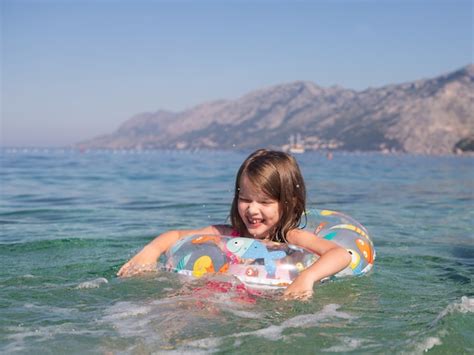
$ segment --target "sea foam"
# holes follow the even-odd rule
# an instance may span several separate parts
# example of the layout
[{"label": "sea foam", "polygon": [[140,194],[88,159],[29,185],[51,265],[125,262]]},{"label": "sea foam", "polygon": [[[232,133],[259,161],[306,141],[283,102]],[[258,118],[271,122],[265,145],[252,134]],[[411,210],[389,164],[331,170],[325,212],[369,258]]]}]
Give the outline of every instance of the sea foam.
[{"label": "sea foam", "polygon": [[[261,337],[273,341],[275,341],[289,337],[283,335],[284,329],[293,328],[308,328],[316,326],[320,324],[337,318],[345,320],[353,320],[355,317],[345,312],[338,311],[341,305],[333,304],[329,304],[317,313],[313,314],[304,314],[295,316],[284,321],[279,325],[272,325],[255,331],[247,332],[242,332],[229,335],[222,337],[209,337],[189,342],[175,350],[183,352],[192,352],[199,350],[217,351],[220,344],[226,339],[235,338],[237,344],[243,337],[254,336]],[[360,342],[356,341],[348,344],[345,348],[349,348],[356,349],[360,344]]]},{"label": "sea foam", "polygon": [[83,289],[98,288],[103,284],[107,284],[108,282],[109,281],[105,278],[101,277],[90,281],[86,281],[79,284],[76,288],[77,289]]},{"label": "sea foam", "polygon": [[466,296],[462,296],[460,302],[455,302],[450,304],[442,311],[441,311],[431,325],[433,326],[435,325],[442,319],[448,315],[454,313],[470,313],[474,312],[474,298],[470,298]]}]

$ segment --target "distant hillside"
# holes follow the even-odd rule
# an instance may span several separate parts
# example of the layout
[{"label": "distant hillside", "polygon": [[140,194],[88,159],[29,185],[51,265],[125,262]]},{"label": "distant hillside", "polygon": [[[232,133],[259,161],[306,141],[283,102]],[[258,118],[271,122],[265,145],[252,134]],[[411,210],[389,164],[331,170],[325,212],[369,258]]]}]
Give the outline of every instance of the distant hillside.
[{"label": "distant hillside", "polygon": [[105,148],[109,149],[130,148],[174,148],[179,149],[206,148],[225,149],[236,148],[281,147],[288,143],[289,135],[300,134],[307,149],[375,150],[433,154],[441,154],[472,149],[474,133],[474,65],[471,64],[457,71],[434,78],[358,91],[336,87],[322,88],[313,83],[300,81],[271,87],[252,92],[236,100],[208,102],[183,112],[160,112],[139,114],[126,121],[114,133],[79,143],[79,148]]}]

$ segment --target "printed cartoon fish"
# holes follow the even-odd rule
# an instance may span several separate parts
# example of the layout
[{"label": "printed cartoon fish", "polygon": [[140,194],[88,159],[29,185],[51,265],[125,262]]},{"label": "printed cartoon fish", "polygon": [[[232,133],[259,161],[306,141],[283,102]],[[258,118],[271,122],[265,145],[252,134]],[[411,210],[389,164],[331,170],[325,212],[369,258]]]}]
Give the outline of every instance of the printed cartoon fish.
[{"label": "printed cartoon fish", "polygon": [[227,242],[227,249],[232,253],[243,259],[264,259],[264,263],[267,273],[271,276],[275,276],[276,267],[274,259],[280,259],[285,257],[286,253],[282,251],[275,251],[269,252],[265,245],[259,241],[247,238],[233,238]]},{"label": "printed cartoon fish", "polygon": [[369,245],[361,239],[356,239],[356,243],[359,249],[362,253],[369,264],[373,263],[373,256],[372,251]]},{"label": "printed cartoon fish", "polygon": [[254,267],[251,267],[247,268],[245,272],[246,276],[257,277],[258,277],[258,269]]},{"label": "printed cartoon fish", "polygon": [[212,260],[209,256],[205,255],[203,256],[202,256],[196,260],[193,266],[193,270],[192,275],[195,277],[199,278],[208,273],[214,273],[215,271],[214,266]]},{"label": "printed cartoon fish", "polygon": [[352,270],[356,269],[356,268],[360,263],[360,254],[355,251],[351,249],[347,249],[347,250],[351,256],[351,260],[350,267]]}]

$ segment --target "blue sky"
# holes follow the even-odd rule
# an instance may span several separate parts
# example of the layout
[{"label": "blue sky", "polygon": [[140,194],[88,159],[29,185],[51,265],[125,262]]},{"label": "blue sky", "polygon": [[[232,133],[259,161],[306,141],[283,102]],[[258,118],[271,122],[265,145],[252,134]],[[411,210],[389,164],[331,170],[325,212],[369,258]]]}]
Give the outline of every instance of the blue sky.
[{"label": "blue sky", "polygon": [[1,146],[66,146],[97,135],[111,132],[134,114],[162,109],[179,111],[203,102],[219,99],[235,99],[255,89],[297,80],[311,81],[323,87],[337,85],[358,90],[436,76],[459,68],[473,62],[473,1],[451,0],[383,0],[283,1],[257,0],[183,1],[135,0],[123,1],[101,0],[29,0],[1,0]]}]

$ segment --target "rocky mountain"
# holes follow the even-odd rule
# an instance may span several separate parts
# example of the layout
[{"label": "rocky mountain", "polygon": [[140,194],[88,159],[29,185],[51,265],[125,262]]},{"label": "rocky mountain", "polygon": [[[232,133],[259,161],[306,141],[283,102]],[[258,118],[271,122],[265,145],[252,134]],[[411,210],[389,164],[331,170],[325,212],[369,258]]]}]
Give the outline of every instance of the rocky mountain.
[{"label": "rocky mountain", "polygon": [[474,133],[474,65],[471,64],[459,70],[434,78],[358,91],[337,87],[322,88],[310,82],[301,81],[279,85],[252,92],[236,100],[224,100],[206,103],[182,112],[172,112],[162,111],[140,114],[126,121],[114,133],[89,140],[78,144],[81,149],[96,148],[117,149],[124,148],[128,149],[137,148],[145,149],[168,148],[182,149],[205,148],[220,149],[270,147],[284,147],[291,135],[300,135],[307,150],[322,149],[396,151],[427,154],[442,154],[472,149]]}]

